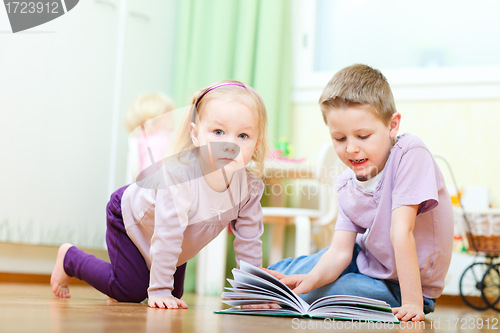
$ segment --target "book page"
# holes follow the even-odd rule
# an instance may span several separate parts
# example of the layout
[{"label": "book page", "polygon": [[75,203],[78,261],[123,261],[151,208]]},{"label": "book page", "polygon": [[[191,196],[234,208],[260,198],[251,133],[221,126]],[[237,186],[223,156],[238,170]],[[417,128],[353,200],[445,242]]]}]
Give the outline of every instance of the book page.
[{"label": "book page", "polygon": [[[262,292],[251,290],[245,293],[245,290],[232,288],[226,288],[227,290],[231,290],[235,292],[223,292],[221,297],[226,299],[230,301],[239,300],[243,301],[248,300],[252,301],[251,305],[252,304],[261,304],[266,303],[285,304],[289,307],[296,308],[296,304],[289,299],[285,299],[280,295],[270,291],[266,292]],[[236,305],[227,303],[226,300],[222,300],[223,303],[233,306]],[[253,300],[260,300],[260,303],[253,302]],[[237,304],[240,305],[245,305],[243,304]]]},{"label": "book page", "polygon": [[[270,281],[266,280],[247,272],[235,269],[232,270],[235,279],[244,283],[253,285],[259,287],[263,289],[270,290],[275,293],[281,296],[284,303],[289,303],[294,305],[292,307],[296,308],[297,312],[301,313],[305,313],[309,306],[306,302],[306,308],[295,298],[291,298],[290,295],[281,288],[275,284]],[[284,301],[288,299],[288,302]]]},{"label": "book page", "polygon": [[344,295],[330,295],[318,299],[311,304],[309,309],[314,310],[326,306],[338,304],[351,305],[355,305],[369,308],[373,308],[388,312],[392,312],[390,305],[383,301],[356,296]]},{"label": "book page", "polygon": [[265,280],[277,286],[281,289],[285,291],[290,297],[299,303],[301,307],[304,311],[309,308],[309,304],[299,297],[287,286],[278,279],[265,271],[241,260],[240,265],[240,270],[245,271],[260,277]]},{"label": "book page", "polygon": [[313,310],[308,313],[311,317],[318,318],[330,318],[332,317],[353,320],[385,321],[386,322],[397,322],[399,321],[395,315],[390,312],[381,311],[376,309],[361,308],[359,307],[353,306],[337,305],[339,306],[324,307],[319,309]]}]

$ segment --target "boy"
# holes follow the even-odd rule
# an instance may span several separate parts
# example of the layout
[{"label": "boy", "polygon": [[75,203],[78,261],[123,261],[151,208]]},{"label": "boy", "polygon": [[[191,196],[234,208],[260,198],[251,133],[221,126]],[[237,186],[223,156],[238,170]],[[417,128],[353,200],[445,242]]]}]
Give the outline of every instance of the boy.
[{"label": "boy", "polygon": [[[451,202],[442,175],[429,150],[418,137],[407,134],[397,137],[401,116],[396,110],[391,90],[387,81],[381,72],[365,65],[358,64],[343,69],[336,73],[324,89],[319,102],[324,121],[328,126],[334,146],[339,157],[349,168],[340,175],[337,182],[339,211],[333,239],[330,247],[310,256],[285,259],[269,267],[277,277],[308,301],[314,300],[322,296],[336,294],[347,294],[381,299],[389,303],[398,319],[418,321],[425,319],[425,314],[434,310],[436,300],[443,290],[445,277],[451,258],[453,235],[453,219]],[[283,274],[300,274],[288,276]]]}]

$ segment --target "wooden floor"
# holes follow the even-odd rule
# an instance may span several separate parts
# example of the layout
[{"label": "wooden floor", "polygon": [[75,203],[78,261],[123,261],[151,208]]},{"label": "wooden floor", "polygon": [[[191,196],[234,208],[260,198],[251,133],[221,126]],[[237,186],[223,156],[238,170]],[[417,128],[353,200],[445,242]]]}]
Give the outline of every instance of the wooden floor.
[{"label": "wooden floor", "polygon": [[327,322],[319,320],[226,315],[214,314],[213,311],[222,308],[219,297],[203,297],[190,294],[184,297],[190,308],[186,310],[171,310],[151,309],[145,304],[121,303],[109,300],[102,294],[87,286],[77,285],[71,287],[72,299],[57,299],[53,297],[49,285],[43,284],[26,284],[0,283],[0,332],[92,332],[159,332],[229,332],[233,333],[246,332],[287,332],[305,329],[317,332],[365,332],[369,331],[390,332],[455,332],[500,331],[500,313],[491,310],[485,311],[476,311],[467,307],[457,298],[447,299],[438,304],[435,313],[428,315],[425,321],[420,324],[411,324],[413,327],[394,325],[394,327],[371,324],[354,325],[350,322]]}]

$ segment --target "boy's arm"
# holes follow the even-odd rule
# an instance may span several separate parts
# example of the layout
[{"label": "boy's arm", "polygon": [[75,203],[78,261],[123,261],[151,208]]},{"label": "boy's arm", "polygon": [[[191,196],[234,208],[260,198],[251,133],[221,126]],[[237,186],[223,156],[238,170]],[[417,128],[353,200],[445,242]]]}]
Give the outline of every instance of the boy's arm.
[{"label": "boy's arm", "polygon": [[353,250],[357,233],[353,231],[335,230],[332,242],[328,250],[322,256],[318,262],[308,274],[300,275],[293,275],[285,277],[281,281],[291,287],[296,294],[303,294],[332,282],[335,281],[350,263],[352,258]]},{"label": "boy's arm", "polygon": [[414,236],[413,232],[418,205],[413,205],[409,206],[401,206],[393,210],[392,214],[390,235],[395,254],[395,258],[399,281],[401,289],[402,303],[402,307],[393,309],[394,314],[401,320],[405,321],[410,320],[417,321],[426,319],[423,310],[423,300],[419,266]]}]

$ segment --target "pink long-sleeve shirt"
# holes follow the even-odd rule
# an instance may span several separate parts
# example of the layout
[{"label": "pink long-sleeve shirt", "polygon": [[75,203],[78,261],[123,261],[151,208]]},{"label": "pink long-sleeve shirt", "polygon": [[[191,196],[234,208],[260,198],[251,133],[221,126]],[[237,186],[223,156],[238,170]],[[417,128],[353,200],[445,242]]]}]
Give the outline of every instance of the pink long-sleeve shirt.
[{"label": "pink long-sleeve shirt", "polygon": [[202,175],[198,160],[194,157],[189,164],[175,163],[165,163],[148,182],[131,184],[124,192],[121,205],[123,218],[127,234],[142,254],[150,271],[150,284],[148,290],[148,298],[170,296],[173,289],[173,275],[177,267],[192,258],[224,229],[230,224],[235,237],[234,246],[237,264],[243,260],[258,267],[262,266],[262,243],[260,239],[263,232],[262,213],[260,202],[264,189],[264,183],[245,168],[234,172],[228,189],[223,192],[217,192],[210,188]]}]

